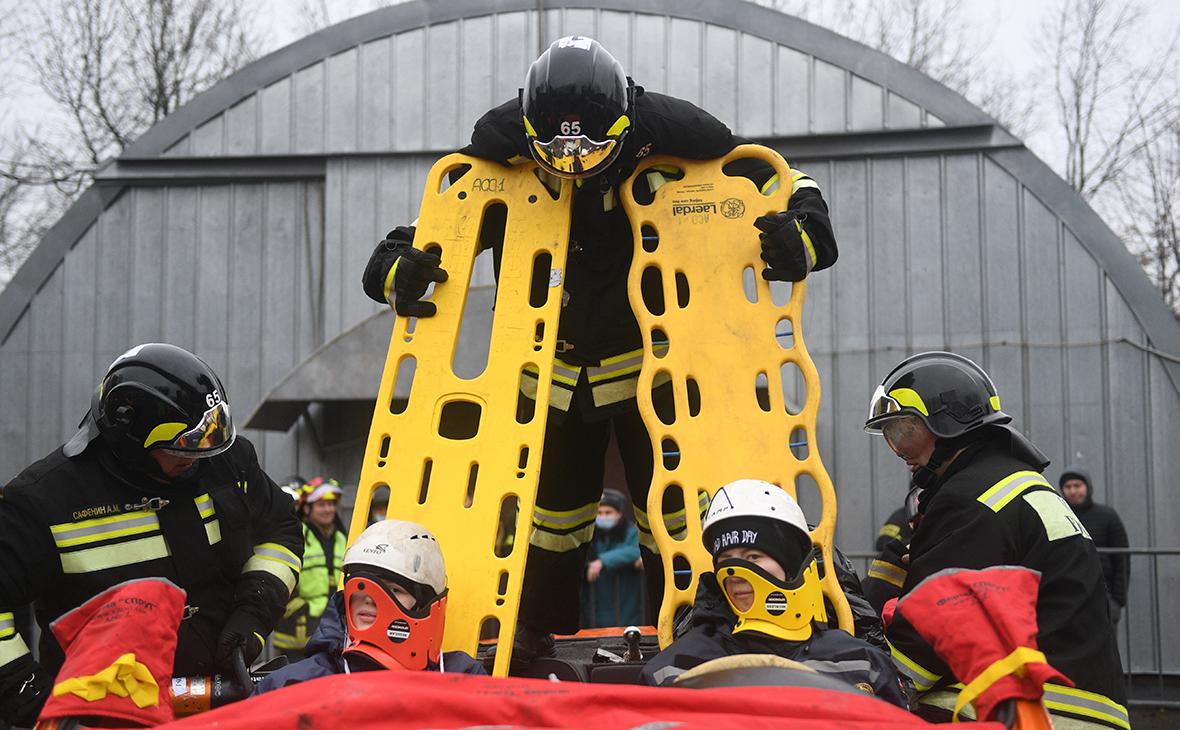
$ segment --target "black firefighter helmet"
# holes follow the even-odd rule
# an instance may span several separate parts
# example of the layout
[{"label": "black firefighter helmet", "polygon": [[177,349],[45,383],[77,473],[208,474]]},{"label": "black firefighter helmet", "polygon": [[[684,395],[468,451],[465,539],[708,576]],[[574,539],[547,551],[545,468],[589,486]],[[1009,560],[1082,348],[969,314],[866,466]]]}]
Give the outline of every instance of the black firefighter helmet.
[{"label": "black firefighter helmet", "polygon": [[586,178],[604,172],[618,156],[625,136],[633,123],[634,87],[618,61],[596,41],[587,37],[569,36],[555,41],[530,67],[520,97],[524,125],[531,155],[543,169],[565,178]]},{"label": "black firefighter helmet", "polygon": [[923,421],[933,434],[940,439],[954,439],[988,425],[1006,424],[1013,419],[1003,412],[995,385],[985,371],[968,358],[950,352],[934,351],[911,356],[895,367],[885,378],[873,395],[865,428],[866,432],[879,434],[886,422],[907,415],[915,416]]},{"label": "black firefighter helmet", "polygon": [[76,456],[98,435],[120,461],[130,466],[150,467],[148,451],[159,450],[183,458],[204,458],[216,455],[231,447],[236,435],[222,383],[212,369],[198,357],[184,349],[170,344],[150,343],[134,347],[121,355],[111,364],[93,397],[90,411],[81,428],[64,449],[67,456]]}]

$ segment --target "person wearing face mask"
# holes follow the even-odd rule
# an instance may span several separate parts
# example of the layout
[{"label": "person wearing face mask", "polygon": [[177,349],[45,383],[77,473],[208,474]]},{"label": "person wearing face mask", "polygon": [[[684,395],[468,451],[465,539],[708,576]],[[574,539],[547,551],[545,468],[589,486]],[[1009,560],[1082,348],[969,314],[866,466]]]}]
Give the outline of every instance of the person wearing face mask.
[{"label": "person wearing face mask", "polygon": [[443,553],[434,535],[422,525],[406,521],[386,520],[367,527],[345,554],[343,566],[345,576],[344,591],[332,594],[318,627],[306,645],[307,658],[269,674],[256,685],[254,695],[330,675],[376,670],[419,671],[486,674],[482,666],[464,652],[440,652],[446,617],[447,583]]},{"label": "person wearing face mask", "polygon": [[[1049,460],[1013,425],[988,374],[970,359],[948,352],[925,352],[906,359],[889,373],[874,393],[865,431],[883,436],[891,450],[909,466],[916,511],[914,532],[908,546],[883,553],[875,562],[865,586],[871,600],[907,595],[926,579],[942,571],[1014,565],[1040,571],[1040,590],[1037,602],[1038,644],[1052,666],[1073,681],[1074,687],[1045,683],[1045,702],[1056,728],[1129,728],[1123,679],[1099,558],[1089,532],[1042,474]],[[912,679],[918,692],[919,714],[932,720],[949,719],[962,684],[901,614],[895,616],[886,633],[897,669]]]},{"label": "person wearing face mask", "polygon": [[609,488],[604,490],[598,509],[590,557],[586,569],[587,588],[582,592],[583,615],[582,626],[589,628],[627,626],[643,623],[643,580],[637,528],[625,516],[626,496],[621,492]]},{"label": "person wearing face mask", "polygon": [[702,574],[690,629],[645,665],[641,678],[648,685],[667,685],[689,669],[715,658],[741,654],[772,654],[796,661],[818,672],[907,709],[908,695],[887,653],[828,624],[817,562],[821,551],[813,545],[803,512],[793,498],[780,487],[761,480],[743,479],[725,485],[713,496],[703,524],[703,540],[714,561],[714,572]]},{"label": "person wearing face mask", "polygon": [[[132,348],[115,359],[100,382],[79,430],[68,442],[23,471],[4,488],[0,506],[0,716],[0,724],[32,725],[64,657],[49,625],[55,619],[115,585],[140,578],[165,578],[187,593],[184,617],[178,633],[173,672],[180,677],[230,671],[236,651],[250,664],[260,653],[264,638],[280,618],[301,569],[303,538],[289,498],[261,469],[253,445],[235,431],[225,390],[215,372],[196,355],[173,345],[149,342]],[[42,629],[38,662],[12,628],[13,608],[33,602]]]}]

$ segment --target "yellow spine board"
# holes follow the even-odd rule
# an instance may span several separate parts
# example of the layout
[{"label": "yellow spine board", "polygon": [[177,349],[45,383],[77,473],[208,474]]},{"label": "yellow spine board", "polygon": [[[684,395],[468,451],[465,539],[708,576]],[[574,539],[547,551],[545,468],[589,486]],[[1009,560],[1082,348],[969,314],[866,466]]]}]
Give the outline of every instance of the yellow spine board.
[{"label": "yellow spine board", "polygon": [[[389,488],[388,518],[415,521],[428,527],[439,539],[447,565],[449,596],[443,651],[462,650],[475,655],[484,622],[498,620],[500,645],[512,644],[541,460],[568,240],[571,187],[565,183],[556,201],[537,178],[532,164],[510,168],[454,153],[435,163],[428,176],[414,246],[439,253],[450,278],[430,295],[438,314],[416,321],[398,316],[394,326],[368,440],[349,537],[350,546],[366,526],[372,494],[384,486]],[[452,367],[485,210],[498,202],[508,210],[487,367],[474,379],[458,378]],[[439,427],[445,405],[462,402],[469,416],[479,406],[478,427],[456,439],[442,436]],[[531,420],[519,424],[517,412],[521,373],[526,366],[539,371],[537,401]],[[510,547],[496,551],[502,503],[519,498],[519,510]],[[550,275],[541,306],[529,305],[535,259],[551,256]],[[395,393],[399,367],[415,366],[408,394]],[[447,173],[468,164],[470,168],[451,187],[439,192]],[[495,674],[506,676],[510,652],[497,652]]]},{"label": "yellow spine board", "polygon": [[[793,284],[788,302],[775,306],[769,284],[761,278],[760,240],[752,221],[762,215],[786,210],[790,194],[791,171],[780,155],[765,147],[746,144],[718,160],[700,161],[664,158],[646,159],[625,186],[622,198],[632,226],[636,250],[629,277],[629,295],[644,338],[645,354],[638,384],[639,409],[653,441],[655,468],[647,505],[650,524],[668,578],[658,626],[661,647],[670,644],[675,609],[693,602],[699,573],[712,570],[711,558],[702,545],[700,516],[695,508],[701,491],[711,495],[728,482],[745,477],[771,481],[796,496],[796,479],[807,474],[818,484],[823,513],[811,539],[822,548],[825,565],[832,565],[832,542],[837,513],[836,495],[816,448],[816,420],[820,397],[820,378],[803,342],[802,311],[806,284]],[[726,176],[722,170],[730,161],[759,157],[776,168],[782,183],[771,195],[762,195],[748,178]],[[633,196],[633,183],[656,166],[683,170],[683,178],[662,184],[649,205],[640,204]],[[660,516],[665,491],[683,490],[687,524],[681,540],[674,538]],[[852,632],[852,614],[833,571],[827,570],[821,584],[835,607],[839,627]],[[668,424],[657,415],[652,398],[652,384],[670,379],[675,396],[674,416]],[[797,367],[807,393],[800,407],[791,406],[779,372],[790,365]],[[645,303],[642,285],[645,270],[655,268],[663,286],[663,308]],[[799,428],[806,436],[806,458],[798,458],[788,445]],[[693,575],[674,576],[673,565],[678,556],[688,561]],[[792,330],[794,343],[780,344],[775,331]],[[666,354],[656,357],[652,337],[668,343]],[[757,386],[764,383],[769,410],[758,403]],[[744,283],[753,281],[757,301],[748,300]],[[664,451],[679,451],[679,457],[665,461]]]}]

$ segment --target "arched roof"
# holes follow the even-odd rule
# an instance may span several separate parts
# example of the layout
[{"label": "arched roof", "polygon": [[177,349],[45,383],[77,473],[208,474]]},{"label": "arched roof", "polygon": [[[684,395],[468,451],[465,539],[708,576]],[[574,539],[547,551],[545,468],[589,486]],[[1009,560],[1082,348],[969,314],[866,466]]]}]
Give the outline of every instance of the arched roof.
[{"label": "arched roof", "polygon": [[[121,164],[158,157],[206,121],[230,109],[245,98],[289,74],[362,43],[401,32],[465,18],[516,11],[590,8],[655,14],[700,21],[765,38],[809,54],[902,96],[951,128],[996,124],[988,115],[945,86],[886,55],[805,21],[747,2],[676,2],[672,0],[545,0],[455,0],[451,2],[416,1],[377,10],[312,34],[241,69],[148,130],[119,157]],[[1121,241],[1066,184],[1026,148],[999,151],[994,157],[1059,214],[1117,287],[1156,348],[1180,353],[1180,328]],[[0,295],[0,337],[6,338],[34,296],[73,245],[121,189],[116,186],[96,186],[87,191],[54,226]],[[1010,146],[1013,140],[996,127],[991,136]]]}]

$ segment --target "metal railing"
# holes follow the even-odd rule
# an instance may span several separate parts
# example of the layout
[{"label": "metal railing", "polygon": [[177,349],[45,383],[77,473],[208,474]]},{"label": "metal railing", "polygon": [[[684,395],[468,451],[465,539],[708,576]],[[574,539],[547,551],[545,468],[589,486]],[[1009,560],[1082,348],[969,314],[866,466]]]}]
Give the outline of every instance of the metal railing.
[{"label": "metal railing", "polygon": [[[1127,602],[1117,627],[1119,651],[1127,686],[1128,705],[1137,706],[1180,708],[1180,547],[1132,548],[1098,548],[1099,553],[1109,555],[1125,555],[1130,562]],[[844,554],[852,561],[863,580],[873,559],[877,557],[877,552],[851,551]],[[1173,621],[1177,628],[1170,631]]]}]

